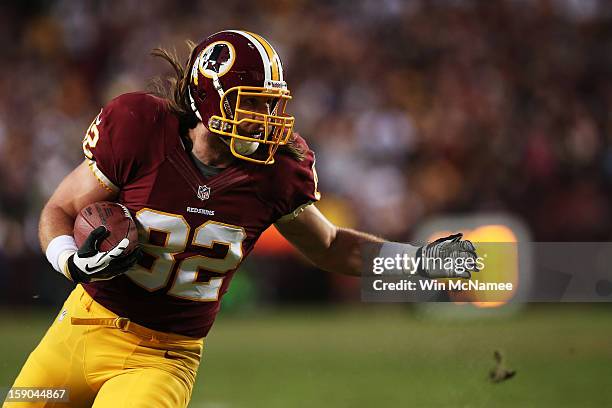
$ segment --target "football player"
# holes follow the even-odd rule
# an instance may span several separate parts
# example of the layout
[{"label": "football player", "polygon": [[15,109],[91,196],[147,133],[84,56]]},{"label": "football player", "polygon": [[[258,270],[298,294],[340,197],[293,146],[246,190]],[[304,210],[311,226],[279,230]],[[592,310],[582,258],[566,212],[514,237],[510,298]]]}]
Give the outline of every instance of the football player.
[{"label": "football player", "polygon": [[[443,252],[454,258],[476,259],[474,247],[458,235],[439,240],[420,248],[407,244],[386,242],[368,234],[332,225],[312,204],[319,199],[314,154],[300,136],[293,132],[294,118],[285,111],[291,95],[285,81],[281,61],[271,44],[257,34],[233,29],[216,33],[194,47],[185,67],[162,49],[156,52],[171,63],[178,77],[166,98],[140,92],[121,95],[104,107],[89,128],[83,141],[85,160],[63,180],[42,211],[40,223],[40,242],[52,267],[77,284],[45,336],[27,360],[13,386],[70,388],[70,406],[118,407],[185,407],[189,402],[205,339],[219,310],[220,301],[241,262],[249,254],[261,233],[272,225],[321,269],[358,276],[364,268],[364,248],[374,246],[378,254],[438,255]],[[97,245],[108,233],[103,226],[95,229],[79,249],[72,235],[74,220],[81,209],[92,202],[117,200],[128,208],[137,222],[142,255],[123,253],[124,243],[107,252],[100,252]],[[469,277],[469,271],[459,272],[434,265],[421,267],[418,272],[425,277]],[[45,401],[17,406],[46,406]]]}]

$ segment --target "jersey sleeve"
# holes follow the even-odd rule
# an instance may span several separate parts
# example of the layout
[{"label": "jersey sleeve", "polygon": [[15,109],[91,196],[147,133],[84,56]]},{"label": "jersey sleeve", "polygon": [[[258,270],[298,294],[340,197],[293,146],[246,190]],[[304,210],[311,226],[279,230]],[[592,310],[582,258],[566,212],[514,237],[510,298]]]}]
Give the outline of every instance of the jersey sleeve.
[{"label": "jersey sleeve", "polygon": [[315,157],[314,152],[310,150],[302,138],[298,141],[305,153],[305,158],[300,161],[294,159],[290,159],[290,164],[282,172],[284,176],[282,182],[278,184],[281,188],[282,198],[279,202],[277,210],[281,215],[276,222],[280,223],[289,221],[295,218],[309,205],[319,200],[321,195],[318,189],[318,178],[315,166]]},{"label": "jersey sleeve", "polygon": [[91,124],[87,131],[83,140],[83,152],[93,173],[104,187],[110,191],[117,192],[124,186],[133,180],[146,169],[148,159],[151,155],[150,137],[157,113],[157,107],[148,100],[149,96],[142,94],[126,94],[116,98],[103,108]]}]

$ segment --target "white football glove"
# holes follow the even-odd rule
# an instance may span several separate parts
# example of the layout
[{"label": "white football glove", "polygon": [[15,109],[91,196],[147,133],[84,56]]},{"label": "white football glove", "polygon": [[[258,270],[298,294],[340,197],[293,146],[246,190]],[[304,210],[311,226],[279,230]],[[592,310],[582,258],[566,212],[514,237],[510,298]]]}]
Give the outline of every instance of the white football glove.
[{"label": "white football glove", "polygon": [[462,240],[463,234],[459,233],[447,237],[441,238],[422,247],[417,251],[417,258],[421,258],[418,273],[423,276],[430,278],[458,278],[471,279],[471,272],[478,272],[477,259],[478,257],[474,245],[468,240]]}]

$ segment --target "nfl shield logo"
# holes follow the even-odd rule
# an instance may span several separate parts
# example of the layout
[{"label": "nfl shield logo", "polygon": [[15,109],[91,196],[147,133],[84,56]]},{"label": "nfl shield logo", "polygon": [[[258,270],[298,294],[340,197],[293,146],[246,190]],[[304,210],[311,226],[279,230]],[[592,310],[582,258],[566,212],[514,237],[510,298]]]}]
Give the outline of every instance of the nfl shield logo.
[{"label": "nfl shield logo", "polygon": [[197,198],[198,197],[201,201],[209,199],[211,191],[210,187],[204,185],[202,186],[198,186]]}]

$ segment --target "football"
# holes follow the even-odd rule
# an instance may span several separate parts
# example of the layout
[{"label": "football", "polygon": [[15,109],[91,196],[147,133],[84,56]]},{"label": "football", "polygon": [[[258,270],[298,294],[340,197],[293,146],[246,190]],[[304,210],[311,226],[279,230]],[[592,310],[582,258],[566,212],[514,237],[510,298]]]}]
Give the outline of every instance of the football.
[{"label": "football", "polygon": [[76,218],[73,232],[76,243],[80,247],[86,239],[93,229],[103,225],[111,232],[98,247],[102,251],[107,251],[113,248],[124,238],[128,238],[130,242],[124,253],[128,254],[134,250],[138,244],[138,235],[136,225],[128,209],[119,203],[103,201],[93,203],[82,209]]}]

